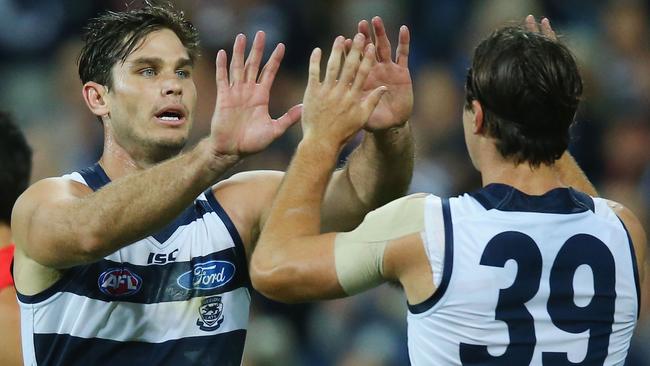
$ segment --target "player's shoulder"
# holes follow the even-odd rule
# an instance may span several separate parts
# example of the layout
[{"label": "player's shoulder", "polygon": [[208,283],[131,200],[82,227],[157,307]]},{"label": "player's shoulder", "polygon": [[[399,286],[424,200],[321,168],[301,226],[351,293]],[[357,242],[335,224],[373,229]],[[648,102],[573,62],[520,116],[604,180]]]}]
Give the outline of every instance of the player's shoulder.
[{"label": "player's shoulder", "polygon": [[237,173],[226,179],[219,182],[213,186],[213,190],[216,192],[223,190],[247,190],[255,187],[264,190],[274,189],[277,190],[283,178],[285,173],[280,171],[266,170],[257,170],[253,171],[246,171]]},{"label": "player's shoulder", "polygon": [[368,213],[361,224],[354,230],[346,234],[355,237],[360,234],[367,238],[374,240],[388,240],[419,232],[423,230],[424,226],[424,214],[427,197],[431,197],[431,194],[421,193],[416,193],[396,199]]},{"label": "player's shoulder", "polygon": [[415,206],[423,207],[426,201],[427,197],[436,197],[431,194],[425,193],[416,193],[408,195],[396,199],[372,211],[372,213],[383,212],[391,212],[398,213],[402,209]]},{"label": "player's shoulder", "polygon": [[608,199],[600,198],[624,224],[628,230],[641,231],[645,233],[640,221],[636,215],[628,208],[622,204],[616,201]]},{"label": "player's shoulder", "polygon": [[[20,237],[20,234],[25,232],[30,225],[32,218],[36,212],[47,207],[56,207],[60,203],[68,203],[92,193],[92,189],[80,182],[65,176],[59,177],[48,178],[38,181],[25,190],[18,198],[15,203],[12,212],[12,232],[16,237]],[[19,244],[20,240],[15,242]]]},{"label": "player's shoulder", "polygon": [[646,254],[647,236],[639,218],[628,208],[619,202],[607,199],[602,199],[623,223],[633,243],[639,262],[644,263]]},{"label": "player's shoulder", "polygon": [[245,246],[253,242],[253,237],[249,237],[258,225],[264,213],[271,205],[284,176],[284,172],[265,170],[248,171],[235,174],[229,178],[219,182],[212,187],[212,191],[216,199],[234,223],[241,236]]},{"label": "player's shoulder", "polygon": [[384,221],[398,223],[396,222],[411,221],[413,216],[416,215],[418,217],[423,213],[426,203],[427,197],[435,197],[426,193],[416,193],[398,198],[368,213],[363,221]]},{"label": "player's shoulder", "polygon": [[88,194],[92,193],[92,189],[80,182],[72,179],[66,175],[62,177],[56,177],[46,178],[36,182],[26,189],[16,201],[15,208],[37,204],[40,202],[44,202],[61,199],[80,198]]},{"label": "player's shoulder", "polygon": [[61,196],[83,196],[87,194],[92,193],[92,189],[78,180],[73,179],[70,175],[59,177],[51,177],[40,180],[31,185],[24,193],[24,195],[31,196],[35,196],[42,198]]},{"label": "player's shoulder", "polygon": [[243,206],[262,206],[269,205],[277,192],[284,176],[285,172],[266,170],[260,170],[256,171],[248,171],[235,174],[227,179],[220,181],[212,187],[213,192],[218,201],[222,201],[227,204],[232,203]]}]

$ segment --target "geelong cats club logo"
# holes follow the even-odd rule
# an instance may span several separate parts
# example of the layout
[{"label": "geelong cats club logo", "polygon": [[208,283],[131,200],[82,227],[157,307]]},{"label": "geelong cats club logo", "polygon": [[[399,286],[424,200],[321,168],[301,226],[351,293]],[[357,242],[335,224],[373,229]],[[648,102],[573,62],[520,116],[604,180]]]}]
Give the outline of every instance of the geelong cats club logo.
[{"label": "geelong cats club logo", "polygon": [[221,300],[221,296],[210,296],[202,299],[199,309],[199,317],[196,323],[202,331],[211,331],[219,328],[224,319],[223,314],[223,304]]},{"label": "geelong cats club logo", "polygon": [[101,273],[98,279],[98,285],[100,290],[105,294],[111,296],[124,296],[133,294],[138,292],[142,285],[142,280],[138,275],[126,268],[112,268]]}]

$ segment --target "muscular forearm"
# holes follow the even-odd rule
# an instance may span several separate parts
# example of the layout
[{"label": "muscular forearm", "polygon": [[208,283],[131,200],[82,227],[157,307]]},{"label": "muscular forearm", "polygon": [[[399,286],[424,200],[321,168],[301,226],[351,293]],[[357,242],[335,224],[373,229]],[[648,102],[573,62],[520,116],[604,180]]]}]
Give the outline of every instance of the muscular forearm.
[{"label": "muscular forearm", "polygon": [[62,266],[95,260],[113,252],[124,246],[150,234],[172,220],[204,190],[211,186],[226,169],[236,162],[235,156],[221,159],[210,156],[208,145],[201,143],[187,153],[140,172],[134,173],[114,181],[97,191],[76,200],[72,203],[64,202],[59,206],[55,204],[46,210],[36,210],[32,225],[38,222],[38,227],[32,226],[28,240],[32,245],[50,248],[60,254],[52,256],[62,261],[56,266]]},{"label": "muscular forearm", "polygon": [[327,146],[318,142],[303,140],[300,144],[278,192],[271,211],[265,226],[273,236],[281,241],[291,236],[295,237],[318,234],[320,230],[320,209],[325,189],[330,179],[337,157],[337,151],[331,146]]},{"label": "muscular forearm", "polygon": [[347,167],[351,182],[361,202],[372,208],[380,206],[406,193],[411,180],[413,170],[414,154],[413,142],[409,124],[405,126],[372,133],[367,133],[361,145],[351,156]]},{"label": "muscular forearm", "polygon": [[[268,297],[282,301],[292,301],[323,297],[335,297],[342,292],[332,272],[334,234],[320,235],[320,212],[322,199],[338,154],[331,146],[316,146],[320,142],[302,140],[276,196],[271,211],[250,262],[251,279],[254,287]],[[330,273],[329,281],[322,280],[321,273]]]},{"label": "muscular forearm", "polygon": [[335,229],[339,231],[349,230],[359,224],[367,212],[380,206],[404,194],[407,190],[412,176],[414,156],[414,148],[409,123],[404,126],[373,133],[366,133],[362,144],[351,154],[348,163],[344,169],[335,173],[326,195],[323,211],[324,215],[323,222],[324,230]]},{"label": "muscular forearm", "polygon": [[575,160],[567,150],[555,164],[555,167],[559,177],[563,184],[567,185],[592,196],[598,196],[598,193],[595,188],[586,176]]}]

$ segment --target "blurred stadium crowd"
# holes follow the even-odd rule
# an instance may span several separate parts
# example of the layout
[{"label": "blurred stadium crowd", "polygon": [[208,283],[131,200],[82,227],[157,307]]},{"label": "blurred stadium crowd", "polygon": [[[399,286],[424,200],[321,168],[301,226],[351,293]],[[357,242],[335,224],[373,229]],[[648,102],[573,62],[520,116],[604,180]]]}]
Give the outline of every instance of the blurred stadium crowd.
[{"label": "blurred stadium crowd", "polygon": [[[358,20],[382,15],[394,44],[399,24],[409,25],[412,37],[410,65],[415,88],[415,106],[412,123],[417,145],[416,167],[411,191],[426,191],[445,196],[479,188],[480,180],[465,152],[461,124],[465,75],[473,47],[493,29],[508,22],[522,20],[526,14],[549,17],[555,29],[577,56],[585,84],[585,96],[574,127],[571,151],[603,196],[622,202],[635,212],[649,231],[650,227],[650,4],[647,0],[337,0],[181,0],[173,2],[191,18],[201,34],[203,50],[194,74],[200,97],[192,136],[194,142],[209,132],[209,123],[215,100],[214,57],[219,48],[231,49],[235,35],[241,31],[251,38],[259,28],[267,32],[267,52],[277,41],[287,44],[287,52],[270,97],[273,117],[300,101],[306,84],[306,66],[311,49],[318,46],[328,51],[335,35],[353,36]],[[3,76],[0,105],[14,114],[35,151],[33,180],[60,175],[96,162],[102,149],[102,127],[84,106],[76,65],[82,27],[89,18],[104,10],[122,10],[139,2],[124,0],[0,0],[0,69]],[[245,365],[407,365],[405,301],[399,290],[385,286],[352,299],[315,304],[284,306],[254,295],[253,311],[245,353]],[[270,148],[238,165],[232,172],[254,169],[285,169],[301,133],[296,126]],[[644,309],[628,364],[650,366],[650,298],[644,300]],[[650,291],[650,284],[646,281],[645,295]]]}]

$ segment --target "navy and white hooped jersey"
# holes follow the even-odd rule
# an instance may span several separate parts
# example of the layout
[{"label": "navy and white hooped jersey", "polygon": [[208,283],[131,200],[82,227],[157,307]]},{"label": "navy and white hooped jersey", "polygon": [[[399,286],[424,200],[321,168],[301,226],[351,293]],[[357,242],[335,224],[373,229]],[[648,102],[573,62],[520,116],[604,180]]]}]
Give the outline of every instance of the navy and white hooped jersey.
[{"label": "navy and white hooped jersey", "polygon": [[[18,295],[21,311],[22,344],[25,365],[240,365],[242,357],[249,315],[250,285],[244,248],[237,230],[209,189],[202,194],[172,222],[159,232],[127,246],[94,263],[70,268],[52,287],[34,296]],[[64,176],[97,190],[111,181],[97,163],[92,167]]]},{"label": "navy and white hooped jersey", "polygon": [[[428,195],[425,207],[426,230],[422,236],[438,289],[431,298],[417,305],[409,305],[408,322],[408,345],[411,362],[415,365],[616,365],[624,363],[639,311],[639,287],[637,265],[633,246],[623,224],[605,201],[568,188],[554,189],[541,196],[529,196],[507,185],[491,184],[476,192],[447,200]],[[442,274],[436,282],[435,273]]]}]

